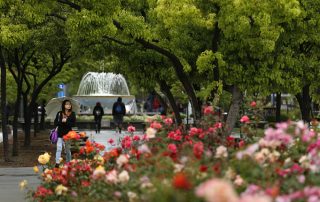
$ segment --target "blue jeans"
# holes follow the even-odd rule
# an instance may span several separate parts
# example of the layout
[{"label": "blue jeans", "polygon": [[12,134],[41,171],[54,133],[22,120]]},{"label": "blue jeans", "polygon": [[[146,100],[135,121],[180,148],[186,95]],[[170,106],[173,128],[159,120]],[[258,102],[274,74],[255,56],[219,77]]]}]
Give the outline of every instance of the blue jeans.
[{"label": "blue jeans", "polygon": [[63,138],[61,138],[59,137],[57,142],[56,159],[56,163],[59,164],[60,162],[61,155],[62,149],[63,145],[64,146],[66,154],[66,162],[72,161],[71,160],[71,156],[70,143],[68,142],[64,142]]}]

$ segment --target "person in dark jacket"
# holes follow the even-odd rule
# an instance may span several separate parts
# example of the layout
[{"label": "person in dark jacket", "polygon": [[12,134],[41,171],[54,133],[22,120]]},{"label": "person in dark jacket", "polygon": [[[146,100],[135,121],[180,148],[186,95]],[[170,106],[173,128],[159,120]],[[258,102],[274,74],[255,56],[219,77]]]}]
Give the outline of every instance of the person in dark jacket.
[{"label": "person in dark jacket", "polygon": [[93,110],[93,114],[95,123],[96,133],[100,133],[101,125],[102,116],[104,115],[104,111],[102,106],[101,106],[100,102],[97,102],[96,105]]},{"label": "person in dark jacket", "polygon": [[120,134],[121,132],[123,122],[123,118],[126,113],[126,109],[121,97],[118,97],[117,102],[114,103],[112,109],[112,113],[114,122],[116,129],[117,130],[118,130]]},{"label": "person in dark jacket", "polygon": [[56,153],[56,163],[55,167],[59,167],[62,149],[63,145],[65,147],[66,157],[66,162],[69,162],[71,159],[71,154],[70,145],[67,141],[66,143],[63,139],[63,136],[67,135],[72,129],[75,125],[76,120],[76,116],[74,112],[72,110],[72,105],[70,100],[64,100],[62,103],[62,107],[61,105],[62,111],[58,112],[54,121],[54,125],[59,129],[57,129],[58,133],[58,137]]}]

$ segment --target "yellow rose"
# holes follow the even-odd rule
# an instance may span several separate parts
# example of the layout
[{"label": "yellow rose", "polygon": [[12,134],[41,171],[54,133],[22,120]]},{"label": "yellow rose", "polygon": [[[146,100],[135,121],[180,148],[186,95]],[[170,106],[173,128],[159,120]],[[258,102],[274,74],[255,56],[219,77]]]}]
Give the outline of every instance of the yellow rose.
[{"label": "yellow rose", "polygon": [[26,180],[22,180],[19,184],[20,190],[24,190],[27,185],[28,184]]},{"label": "yellow rose", "polygon": [[55,190],[55,192],[57,195],[61,195],[66,193],[68,190],[68,188],[60,184],[60,185],[57,186]]},{"label": "yellow rose", "polygon": [[38,162],[43,165],[47,164],[50,160],[50,156],[47,152],[44,154],[39,156],[38,158]]},{"label": "yellow rose", "polygon": [[36,166],[34,166],[33,169],[34,172],[37,173],[39,172],[39,168]]},{"label": "yellow rose", "polygon": [[52,175],[50,174],[48,174],[43,177],[43,178],[45,182],[51,182],[52,180]]},{"label": "yellow rose", "polygon": [[93,178],[96,179],[100,177],[105,175],[106,173],[105,168],[103,166],[99,165],[94,171],[93,174]]}]

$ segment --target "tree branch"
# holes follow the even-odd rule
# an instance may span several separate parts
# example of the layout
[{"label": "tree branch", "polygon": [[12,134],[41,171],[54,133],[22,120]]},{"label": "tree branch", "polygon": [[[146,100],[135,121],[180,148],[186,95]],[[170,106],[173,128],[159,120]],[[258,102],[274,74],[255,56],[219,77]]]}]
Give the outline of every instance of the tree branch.
[{"label": "tree branch", "polygon": [[57,2],[68,5],[69,6],[72,8],[77,9],[75,10],[81,11],[81,7],[78,5],[70,1],[66,0],[57,0]]},{"label": "tree branch", "polygon": [[55,13],[53,13],[45,15],[49,17],[54,17],[64,21],[68,20],[67,19],[67,18],[59,15]]},{"label": "tree branch", "polygon": [[[34,50],[26,60],[25,63],[21,64],[23,65],[21,66],[26,67],[34,55],[35,53],[35,52]],[[22,61],[20,62],[22,63]]]},{"label": "tree branch", "polygon": [[130,46],[134,44],[132,43],[124,42],[114,38],[108,36],[104,36],[102,37],[108,40],[113,41],[121,45],[128,46]]}]

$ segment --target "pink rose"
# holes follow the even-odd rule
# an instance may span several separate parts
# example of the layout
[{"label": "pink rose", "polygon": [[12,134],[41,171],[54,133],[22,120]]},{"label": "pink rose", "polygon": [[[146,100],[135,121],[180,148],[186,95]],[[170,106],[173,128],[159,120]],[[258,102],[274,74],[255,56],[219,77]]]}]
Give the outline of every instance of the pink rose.
[{"label": "pink rose", "polygon": [[196,189],[196,195],[205,199],[205,201],[210,202],[238,202],[238,197],[236,193],[231,184],[227,181],[220,179],[210,179],[199,185]]},{"label": "pink rose", "polygon": [[172,125],[173,121],[171,118],[166,118],[164,121],[165,124],[169,126]]},{"label": "pink rose", "polygon": [[250,104],[250,106],[254,108],[255,106],[256,108],[256,104],[257,105],[255,101],[252,101]]},{"label": "pink rose", "polygon": [[167,148],[169,148],[167,149],[171,151],[169,152],[176,153],[177,153],[177,148],[175,144],[169,144]]},{"label": "pink rose", "polygon": [[204,108],[204,114],[206,115],[214,113],[213,112],[213,110],[212,106],[208,106]]},{"label": "pink rose", "polygon": [[250,120],[248,116],[246,115],[244,115],[240,120],[240,122],[244,123],[248,123]]},{"label": "pink rose", "polygon": [[114,141],[111,137],[108,141],[108,143],[113,144],[114,142]]},{"label": "pink rose", "polygon": [[136,128],[135,127],[130,125],[131,126],[128,126],[127,130],[129,130],[127,131],[131,133],[135,132]]}]

